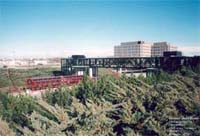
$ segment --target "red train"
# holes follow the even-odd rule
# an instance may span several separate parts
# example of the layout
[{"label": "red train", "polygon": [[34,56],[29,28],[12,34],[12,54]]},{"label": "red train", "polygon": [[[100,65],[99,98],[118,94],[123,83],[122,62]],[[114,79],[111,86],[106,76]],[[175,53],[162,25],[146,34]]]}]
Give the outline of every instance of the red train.
[{"label": "red train", "polygon": [[32,91],[45,89],[50,88],[56,88],[62,85],[71,85],[80,83],[83,78],[83,76],[71,75],[69,76],[57,76],[51,77],[29,78],[26,80],[26,83],[27,89],[33,90]]}]

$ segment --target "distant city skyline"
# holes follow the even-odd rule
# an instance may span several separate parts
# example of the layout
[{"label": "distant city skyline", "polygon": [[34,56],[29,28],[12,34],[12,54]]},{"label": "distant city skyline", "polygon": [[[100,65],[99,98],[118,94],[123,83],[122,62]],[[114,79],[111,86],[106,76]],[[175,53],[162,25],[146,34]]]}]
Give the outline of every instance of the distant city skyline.
[{"label": "distant city skyline", "polygon": [[165,41],[177,46],[185,55],[200,55],[200,0],[148,0],[136,1],[138,0],[127,1],[115,0],[93,1],[89,0],[85,1],[72,1],[66,0],[58,1],[52,0],[28,1],[16,1],[0,1],[0,57],[66,57],[75,54],[84,54],[89,57],[108,56],[113,56],[113,50],[114,46],[122,42],[144,40],[142,41],[157,42]]}]

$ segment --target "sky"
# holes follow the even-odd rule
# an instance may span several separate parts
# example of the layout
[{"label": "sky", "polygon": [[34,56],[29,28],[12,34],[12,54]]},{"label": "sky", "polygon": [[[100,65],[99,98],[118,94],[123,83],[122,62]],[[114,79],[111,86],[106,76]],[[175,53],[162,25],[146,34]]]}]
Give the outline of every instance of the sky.
[{"label": "sky", "polygon": [[153,42],[166,41],[178,46],[178,49],[182,51],[186,55],[200,55],[200,0],[144,0],[138,1],[134,0],[130,1],[114,0],[97,0],[93,1],[89,0],[85,1],[53,0],[20,0],[10,0],[4,1],[0,0],[0,57],[66,57],[75,54],[84,54],[89,57],[108,56],[113,56],[113,47],[120,44],[122,42],[143,40],[149,42]]}]

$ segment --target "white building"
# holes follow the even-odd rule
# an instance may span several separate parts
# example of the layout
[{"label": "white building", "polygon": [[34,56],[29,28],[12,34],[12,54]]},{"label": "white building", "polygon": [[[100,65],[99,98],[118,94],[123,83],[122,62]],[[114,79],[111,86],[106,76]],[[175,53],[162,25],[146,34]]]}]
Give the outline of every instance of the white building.
[{"label": "white building", "polygon": [[143,41],[138,41],[134,42],[122,42],[121,45],[115,46],[114,49],[114,56],[117,57],[151,57],[151,49],[152,43],[148,43]]},{"label": "white building", "polygon": [[170,44],[171,43],[165,42],[157,42],[153,44],[151,50],[151,55],[152,57],[156,57],[163,56],[163,52],[168,51],[177,51],[177,47]]},{"label": "white building", "polygon": [[34,60],[34,65],[47,65],[47,60],[43,59],[37,59],[39,60]]}]

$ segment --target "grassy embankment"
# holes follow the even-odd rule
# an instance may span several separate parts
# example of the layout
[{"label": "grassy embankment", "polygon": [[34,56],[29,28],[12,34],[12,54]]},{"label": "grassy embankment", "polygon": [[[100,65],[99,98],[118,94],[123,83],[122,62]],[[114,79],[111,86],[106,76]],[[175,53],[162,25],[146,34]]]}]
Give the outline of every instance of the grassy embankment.
[{"label": "grassy embankment", "polygon": [[[0,69],[0,88],[3,88],[4,91],[7,91],[9,86],[10,87],[13,86],[14,83],[14,86],[25,86],[26,80],[26,78],[31,77],[38,77],[53,76],[53,74],[52,72],[56,70],[59,70],[59,68],[33,68],[29,69]],[[13,80],[13,85],[12,83]]]}]

